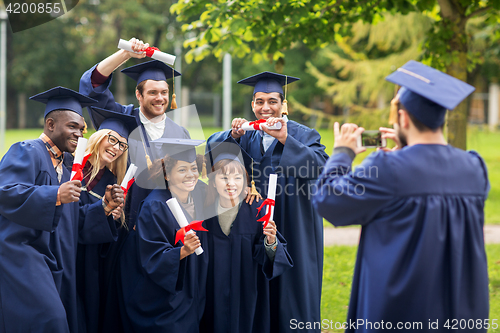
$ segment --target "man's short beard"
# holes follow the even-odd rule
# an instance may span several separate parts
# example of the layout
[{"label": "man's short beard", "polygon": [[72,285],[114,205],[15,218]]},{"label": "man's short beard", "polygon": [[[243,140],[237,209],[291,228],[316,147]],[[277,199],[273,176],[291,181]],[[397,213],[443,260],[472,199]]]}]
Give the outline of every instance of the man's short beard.
[{"label": "man's short beard", "polygon": [[400,123],[398,118],[398,125],[397,133],[396,133],[399,140],[401,144],[401,147],[398,148],[402,148],[408,145],[407,138],[402,132]]}]

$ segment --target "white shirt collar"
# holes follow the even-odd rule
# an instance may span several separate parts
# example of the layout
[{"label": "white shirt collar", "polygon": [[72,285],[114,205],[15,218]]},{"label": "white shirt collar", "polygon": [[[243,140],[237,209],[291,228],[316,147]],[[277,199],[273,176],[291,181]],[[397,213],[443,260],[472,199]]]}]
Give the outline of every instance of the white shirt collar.
[{"label": "white shirt collar", "polygon": [[139,108],[139,115],[141,123],[143,124],[146,130],[146,131],[152,140],[160,139],[163,135],[165,127],[165,123],[166,115],[164,114],[161,116],[155,118],[155,120],[160,120],[157,122],[152,122],[148,119],[146,117]]}]

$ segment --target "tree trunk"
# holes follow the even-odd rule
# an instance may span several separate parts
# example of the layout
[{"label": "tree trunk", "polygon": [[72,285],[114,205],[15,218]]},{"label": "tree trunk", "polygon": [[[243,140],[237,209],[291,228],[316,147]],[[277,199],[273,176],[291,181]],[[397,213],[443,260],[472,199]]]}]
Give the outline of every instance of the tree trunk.
[{"label": "tree trunk", "polygon": [[[465,8],[458,1],[450,0],[438,0],[441,10],[440,14],[443,19],[443,29],[452,32],[449,43],[452,59],[451,63],[447,66],[446,70],[448,74],[467,83],[467,38],[465,29],[467,20],[465,13]],[[455,147],[466,150],[467,128],[467,117],[468,113],[467,106],[467,102],[463,100],[453,111],[448,112],[447,129],[448,143]]]}]

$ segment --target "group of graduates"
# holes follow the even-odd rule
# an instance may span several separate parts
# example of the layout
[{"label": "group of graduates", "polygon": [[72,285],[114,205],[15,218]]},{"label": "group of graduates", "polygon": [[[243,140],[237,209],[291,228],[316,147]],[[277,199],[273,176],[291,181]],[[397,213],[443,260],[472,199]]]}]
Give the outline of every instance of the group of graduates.
[{"label": "group of graduates", "polygon": [[[192,140],[188,131],[164,114],[170,104],[168,79],[181,74],[159,61],[146,61],[122,71],[137,82],[138,107],[116,103],[109,89],[115,69],[131,57],[143,58],[148,45],[136,39],[131,39],[134,52],[119,50],[83,74],[78,92],[58,86],[30,98],[46,104],[44,130],[40,138],[13,144],[0,163],[1,262],[0,287],[0,332],[275,332],[288,330],[290,318],[319,321],[323,251],[322,219],[313,210],[311,201],[278,193],[274,201],[262,199],[268,192],[269,174],[278,174],[278,187],[308,185],[314,182],[328,157],[316,131],[282,116],[283,86],[298,79],[265,71],[240,82],[254,87],[253,107],[256,117],[269,126],[281,123],[281,130],[243,131],[235,124],[243,119],[234,119],[232,129],[212,135],[206,142],[205,154],[197,154],[196,149],[204,140]],[[96,132],[89,137],[85,155],[90,155],[82,167],[82,180],[70,180],[74,152],[85,129],[83,110],[87,106]],[[190,225],[182,229],[166,201],[176,198]],[[304,178],[290,172],[290,166],[317,165],[317,170]],[[126,188],[120,186],[131,163],[138,167],[133,185]],[[194,254],[198,248],[204,249],[202,255]],[[267,212],[273,209],[273,219]],[[301,238],[308,234],[307,243]]]},{"label": "group of graduates", "polygon": [[[425,331],[430,320],[488,319],[488,280],[482,228],[484,221],[483,206],[489,189],[486,168],[478,154],[464,152],[447,145],[442,132],[446,113],[473,91],[469,85],[419,63],[411,61],[387,78],[403,87],[392,102],[391,121],[395,128],[381,128],[384,137],[396,141],[396,148],[380,150],[363,160],[364,171],[375,165],[378,173],[371,175],[350,170],[353,158],[365,149],[355,143],[364,129],[354,124],[334,125],[335,149],[329,159],[318,132],[287,118],[286,85],[299,79],[266,71],[237,82],[253,87],[252,109],[258,121],[251,123],[255,130],[243,130],[246,119],[234,118],[231,129],[210,135],[203,155],[195,151],[204,141],[191,139],[189,132],[164,114],[170,102],[168,79],[181,74],[160,61],[147,61],[121,71],[137,82],[136,95],[140,107],[118,104],[109,89],[114,71],[129,58],[145,58],[148,45],[134,38],[130,41],[134,52],[119,50],[83,74],[78,92],[59,86],[30,98],[46,104],[44,130],[39,139],[14,143],[0,163],[0,332],[295,332],[292,322],[301,324],[301,332],[319,332],[323,265],[323,216],[335,225],[362,224],[362,229],[346,331],[374,331],[373,327],[350,325],[351,321],[391,322],[422,321]],[[81,180],[70,180],[74,152],[85,129],[83,110],[87,106],[95,131],[88,140]],[[138,167],[134,183],[124,188],[121,184],[131,163]],[[271,174],[278,175],[275,200],[261,200],[268,194]],[[174,198],[190,225],[180,228],[177,212],[170,204]]]}]

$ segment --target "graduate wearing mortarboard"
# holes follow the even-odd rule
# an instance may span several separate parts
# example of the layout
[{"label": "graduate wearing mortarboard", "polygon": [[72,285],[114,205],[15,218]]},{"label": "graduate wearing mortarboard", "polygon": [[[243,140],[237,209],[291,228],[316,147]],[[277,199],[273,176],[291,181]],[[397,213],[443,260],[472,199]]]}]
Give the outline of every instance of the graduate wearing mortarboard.
[{"label": "graduate wearing mortarboard", "polygon": [[[162,138],[190,138],[189,133],[183,128],[167,117],[165,113],[169,105],[169,86],[166,80],[182,74],[160,61],[154,60],[145,62],[123,69],[122,72],[138,83],[135,92],[139,107],[135,108],[133,104],[127,105],[122,105],[116,102],[113,95],[109,89],[112,81],[112,74],[118,67],[131,58],[143,58],[147,55],[144,51],[149,45],[132,37],[132,49],[140,53],[119,50],[84,73],[81,78],[79,91],[83,94],[97,100],[97,107],[134,116],[140,128],[130,135],[129,146],[129,158],[138,168],[138,174],[146,170],[158,156],[159,152],[150,146],[150,141]],[[126,211],[128,226],[133,227],[140,202],[149,194],[150,189],[139,189],[135,183],[130,190],[132,199],[127,204]],[[178,108],[175,102],[175,94],[173,90],[171,109]]]},{"label": "graduate wearing mortarboard", "polygon": [[204,316],[200,326],[200,332],[228,333],[233,332],[243,333],[248,332],[262,333],[271,332],[270,321],[269,281],[293,266],[293,262],[286,249],[286,241],[277,231],[274,221],[269,221],[264,228],[262,222],[256,221],[266,213],[259,213],[257,201],[250,204],[245,202],[248,177],[242,155],[246,154],[237,144],[227,141],[208,148],[205,157],[210,170],[207,194],[207,208],[210,212],[207,216],[214,216],[203,223],[208,230],[206,247],[208,251],[209,263],[207,286],[207,297]]},{"label": "graduate wearing mortarboard", "polygon": [[376,152],[367,157],[353,172],[348,172],[355,155],[364,149],[356,146],[356,138],[365,130],[354,124],[344,124],[339,132],[338,123],[334,127],[335,143],[334,154],[328,161],[318,183],[318,193],[314,198],[314,203],[321,215],[337,226],[361,224],[362,230],[353,281],[347,323],[363,319],[364,325],[349,325],[346,332],[362,332],[375,331],[373,324],[384,322],[387,330],[389,322],[395,330],[397,323],[422,323],[420,327],[411,326],[412,331],[445,331],[447,323],[452,328],[454,321],[480,321],[482,325],[467,326],[472,332],[485,332],[484,319],[489,318],[487,263],[483,237],[484,205],[489,189],[486,166],[482,158],[474,151],[466,152],[448,145],[443,135],[446,112],[453,109],[475,89],[470,85],[416,61],[410,61],[386,79],[402,86],[392,104],[390,123],[394,123],[394,130],[382,128],[385,137],[392,139],[397,143],[396,149]]},{"label": "graduate wearing mortarboard", "polygon": [[205,304],[205,287],[207,275],[208,259],[207,249],[199,256],[193,253],[195,249],[206,244],[206,231],[195,231],[195,235],[188,233],[184,239],[184,244],[180,241],[176,242],[176,234],[180,227],[165,201],[176,198],[189,222],[196,220],[204,221],[204,194],[206,185],[198,179],[203,155],[196,155],[195,147],[205,141],[200,140],[170,139],[160,138],[154,142],[162,144],[165,156],[152,165],[153,176],[158,185],[141,204],[135,229],[131,230],[125,242],[119,258],[118,271],[120,291],[120,299],[119,303],[124,332],[175,332],[196,333],[202,316]]},{"label": "graduate wearing mortarboard", "polygon": [[[83,169],[82,191],[80,197],[80,217],[89,219],[98,218],[94,215],[103,214],[102,210],[91,210],[95,202],[106,200],[106,194],[120,196],[123,200],[124,192],[120,185],[125,175],[127,169],[128,135],[138,126],[134,117],[94,107],[90,107],[91,120],[97,132],[90,136],[86,150],[86,155],[91,154]],[[104,316],[105,312],[100,304],[107,304],[104,300],[106,296],[106,286],[102,282],[103,259],[107,256],[111,242],[116,241],[117,235],[116,227],[123,227],[124,222],[122,210],[123,204],[116,208],[111,206],[107,203],[105,209],[105,214],[109,217],[113,232],[107,239],[105,244],[95,244],[89,245],[79,244],[78,248],[77,273],[77,281],[78,293],[83,303],[84,313],[82,331],[93,332],[98,332],[103,328],[98,324],[105,319],[99,317]]]},{"label": "graduate wearing mortarboard", "polygon": [[[310,199],[314,184],[328,156],[324,151],[325,147],[320,142],[321,137],[318,132],[287,118],[287,109],[286,94],[287,84],[298,80],[298,78],[268,72],[264,72],[237,82],[254,87],[252,105],[253,112],[258,120],[265,120],[269,126],[280,122],[282,126],[280,130],[251,131],[246,133],[239,127],[247,120],[238,118],[233,120],[231,130],[214,134],[207,140],[210,145],[231,138],[252,158],[256,186],[260,193],[267,193],[269,174],[274,173],[278,174],[275,219],[277,228],[288,242],[288,251],[294,262],[294,267],[271,281],[271,332],[291,331],[290,324],[291,319],[304,322],[320,321],[320,306],[323,265],[323,223],[321,217],[314,210]],[[252,172],[252,165],[246,164],[247,172]],[[285,85],[285,97],[282,91]],[[319,332],[318,328],[310,332]]]},{"label": "graduate wearing mortarboard", "polygon": [[63,165],[64,154],[74,152],[84,129],[84,120],[82,116],[82,107],[92,105],[96,101],[66,88],[57,87],[30,98],[46,104],[44,131],[39,139],[20,142],[13,145],[0,162],[0,266],[0,332],[77,332],[79,315],[77,307],[76,268],[77,244],[98,242],[95,236],[112,233],[102,204],[98,203],[88,209],[103,212],[95,219],[79,219],[80,180],[69,181],[71,173]]}]

